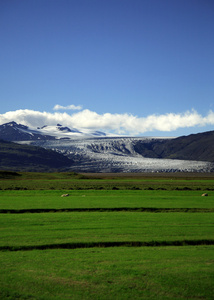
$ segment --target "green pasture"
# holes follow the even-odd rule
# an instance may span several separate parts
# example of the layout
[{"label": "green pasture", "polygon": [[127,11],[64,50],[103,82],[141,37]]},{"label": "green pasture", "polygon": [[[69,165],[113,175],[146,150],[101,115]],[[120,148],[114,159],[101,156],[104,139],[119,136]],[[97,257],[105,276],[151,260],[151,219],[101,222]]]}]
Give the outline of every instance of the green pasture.
[{"label": "green pasture", "polygon": [[199,240],[209,240],[214,239],[214,213],[163,213],[119,212],[76,212],[74,213],[53,213],[25,214],[7,214],[1,215],[0,222],[1,233],[0,246],[13,246],[36,245],[74,243],[78,242],[85,243],[110,242],[121,241],[166,241]]},{"label": "green pasture", "polygon": [[[0,299],[37,299],[41,300],[58,299],[167,299],[213,299],[214,291],[213,285],[214,277],[214,178],[212,174],[203,175],[195,174],[162,174],[126,174],[122,175],[114,174],[39,173],[20,173],[0,172]],[[60,197],[64,193],[69,193],[69,197]],[[208,197],[200,196],[204,192],[208,193]],[[140,208],[152,208],[142,212]],[[119,207],[121,211],[113,211]]]},{"label": "green pasture", "polygon": [[1,267],[0,270],[0,299],[39,299],[43,300],[66,299],[107,299],[164,299],[213,299],[214,289],[213,283],[214,279],[214,246],[163,247],[141,248],[101,248],[66,250],[56,250],[4,252],[0,252]]},{"label": "green pasture", "polygon": [[[210,209],[213,208],[214,198],[214,191],[210,191],[208,197],[201,197],[202,191],[185,191],[149,190],[117,190],[113,191],[107,190],[65,190],[61,191],[57,190],[52,191],[48,190],[42,191],[35,190],[19,191],[8,191],[0,191],[0,209],[46,209],[87,208],[113,208],[117,207],[134,208],[142,207],[163,208],[206,208]],[[61,194],[69,193],[69,197],[61,197]]]},{"label": "green pasture", "polygon": [[16,177],[13,173],[8,173],[0,172],[0,190],[91,190],[112,190],[116,189],[123,190],[134,190],[138,189],[143,190],[157,190],[161,189],[166,190],[187,190],[210,191],[214,191],[214,176],[212,174],[202,174],[200,177],[198,173],[178,174],[143,174],[145,173],[137,174],[87,174],[65,173],[17,173]]}]

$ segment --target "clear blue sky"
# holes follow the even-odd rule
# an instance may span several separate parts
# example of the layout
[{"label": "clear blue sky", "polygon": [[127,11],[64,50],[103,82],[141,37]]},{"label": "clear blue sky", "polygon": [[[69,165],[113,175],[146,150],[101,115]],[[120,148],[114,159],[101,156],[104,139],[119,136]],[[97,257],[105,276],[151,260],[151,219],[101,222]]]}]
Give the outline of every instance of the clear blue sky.
[{"label": "clear blue sky", "polygon": [[[119,117],[127,114],[136,118],[137,134],[144,135],[179,135],[212,130],[214,126],[214,114],[207,115],[214,110],[214,1],[210,0],[0,0],[0,7],[0,113],[2,122],[9,119],[5,117],[5,113],[24,109],[52,114],[65,112],[70,115],[79,113],[84,127],[84,118],[93,118],[93,111],[100,121],[100,129],[104,131],[108,129],[107,121],[102,118],[104,114],[109,114],[108,123],[116,122],[115,113]],[[189,127],[188,122],[174,127],[154,126],[149,129],[149,125],[140,131],[139,127],[149,120],[151,115],[155,115],[160,123],[160,115],[174,114],[167,122],[173,122],[173,117],[184,115],[189,110],[194,119],[193,126]],[[69,105],[81,106],[82,110],[66,110]],[[55,105],[62,105],[65,109],[53,110]],[[115,131],[124,124],[124,119],[115,127]],[[99,124],[91,122],[89,126],[98,128]],[[129,133],[128,124],[125,124],[125,132]],[[197,123],[196,118],[203,119]]]}]

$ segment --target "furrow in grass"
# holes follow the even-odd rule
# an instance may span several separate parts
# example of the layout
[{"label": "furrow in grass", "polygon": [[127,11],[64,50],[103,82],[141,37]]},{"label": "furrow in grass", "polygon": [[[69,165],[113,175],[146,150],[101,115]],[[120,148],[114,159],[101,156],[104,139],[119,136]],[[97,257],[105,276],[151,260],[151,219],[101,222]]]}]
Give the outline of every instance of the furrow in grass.
[{"label": "furrow in grass", "polygon": [[154,241],[146,242],[138,241],[104,242],[91,242],[87,243],[81,242],[83,243],[73,243],[51,244],[36,245],[20,246],[2,246],[0,247],[0,251],[24,251],[35,250],[58,249],[70,249],[89,248],[93,248],[100,247],[98,248],[119,247],[150,247],[173,246],[191,246],[210,245],[214,245],[214,240],[212,239],[208,239],[204,240],[187,240],[165,241]]},{"label": "furrow in grass", "polygon": [[193,213],[195,212],[210,213],[214,212],[214,208],[166,208],[144,207],[119,207],[117,208],[70,208],[56,209],[52,208],[44,209],[0,209],[0,213],[5,214],[9,213],[13,214],[34,213],[50,213],[71,212],[118,212],[122,211],[133,212],[147,212],[162,213],[167,212],[171,213],[176,212],[182,212]]}]

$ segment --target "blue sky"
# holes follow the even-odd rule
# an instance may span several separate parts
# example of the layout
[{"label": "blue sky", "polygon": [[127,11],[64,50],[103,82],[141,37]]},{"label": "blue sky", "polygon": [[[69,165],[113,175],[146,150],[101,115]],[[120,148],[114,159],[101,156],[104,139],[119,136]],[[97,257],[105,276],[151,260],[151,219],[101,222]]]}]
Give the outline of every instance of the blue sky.
[{"label": "blue sky", "polygon": [[1,38],[0,57],[0,124],[13,120],[32,126],[41,126],[40,122],[52,124],[58,121],[70,127],[85,127],[122,134],[137,135],[175,136],[213,130],[214,116],[214,2],[209,0],[65,0],[0,0],[0,34]]}]

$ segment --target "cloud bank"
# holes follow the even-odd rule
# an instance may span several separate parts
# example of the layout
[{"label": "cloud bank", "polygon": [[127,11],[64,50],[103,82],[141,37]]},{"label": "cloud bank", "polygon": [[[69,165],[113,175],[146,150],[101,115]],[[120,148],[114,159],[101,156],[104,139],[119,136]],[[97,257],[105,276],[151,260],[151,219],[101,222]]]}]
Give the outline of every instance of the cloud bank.
[{"label": "cloud bank", "polygon": [[0,124],[2,124],[13,121],[33,128],[40,127],[44,125],[55,125],[59,123],[65,126],[71,127],[97,130],[101,130],[109,133],[131,135],[141,135],[147,132],[157,131],[166,132],[170,132],[182,128],[201,126],[214,125],[214,113],[212,110],[204,117],[194,110],[183,113],[176,114],[174,113],[169,113],[161,115],[150,115],[146,117],[140,117],[127,114],[113,114],[109,113],[101,114],[91,111],[87,109],[71,114],[65,112],[61,113],[57,112],[52,113],[48,112],[42,112],[26,109],[22,110],[11,111],[0,115]]}]

